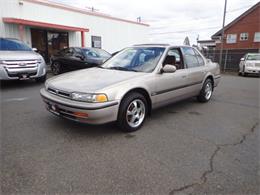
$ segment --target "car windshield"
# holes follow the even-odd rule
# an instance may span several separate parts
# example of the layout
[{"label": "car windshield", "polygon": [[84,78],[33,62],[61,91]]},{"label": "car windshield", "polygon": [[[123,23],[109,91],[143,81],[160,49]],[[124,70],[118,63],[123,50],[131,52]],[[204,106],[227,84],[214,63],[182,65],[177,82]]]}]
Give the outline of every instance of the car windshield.
[{"label": "car windshield", "polygon": [[163,53],[165,49],[166,48],[158,47],[134,47],[132,48],[127,48],[123,50],[110,59],[105,63],[101,66],[104,68],[110,69],[114,69],[126,71],[145,72],[152,72],[155,68]]},{"label": "car windshield", "polygon": [[22,42],[18,40],[12,39],[5,39],[1,38],[0,41],[0,50],[9,51],[32,51],[32,49]]},{"label": "car windshield", "polygon": [[102,58],[107,59],[111,57],[111,56],[112,55],[107,52],[101,49],[91,48],[84,48],[83,51],[87,57],[100,58]]},{"label": "car windshield", "polygon": [[247,60],[260,60],[260,54],[249,54],[247,58]]}]

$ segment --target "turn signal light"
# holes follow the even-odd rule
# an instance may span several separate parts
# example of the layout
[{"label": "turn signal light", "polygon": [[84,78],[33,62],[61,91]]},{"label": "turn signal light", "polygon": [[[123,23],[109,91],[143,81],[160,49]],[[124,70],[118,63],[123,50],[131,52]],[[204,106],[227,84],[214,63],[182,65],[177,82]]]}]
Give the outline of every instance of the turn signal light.
[{"label": "turn signal light", "polygon": [[95,100],[96,98],[96,102],[107,102],[108,100],[106,95],[104,94],[98,94],[97,96],[96,94]]},{"label": "turn signal light", "polygon": [[88,114],[87,113],[77,112],[73,112],[73,115],[80,118],[88,118]]}]

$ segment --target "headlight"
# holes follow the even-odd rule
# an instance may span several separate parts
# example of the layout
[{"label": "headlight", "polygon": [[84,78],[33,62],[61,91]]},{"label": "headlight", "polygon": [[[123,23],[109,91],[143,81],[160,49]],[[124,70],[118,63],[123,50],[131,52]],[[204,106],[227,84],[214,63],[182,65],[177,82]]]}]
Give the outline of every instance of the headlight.
[{"label": "headlight", "polygon": [[254,63],[250,62],[246,62],[246,66],[254,66]]},{"label": "headlight", "polygon": [[39,59],[37,59],[37,63],[42,63],[43,61],[41,58]]},{"label": "headlight", "polygon": [[94,102],[98,103],[105,102],[109,101],[108,100],[108,99],[106,95],[107,94],[92,94],[82,93],[74,92],[71,95],[71,97],[73,100],[82,101],[95,103]]}]

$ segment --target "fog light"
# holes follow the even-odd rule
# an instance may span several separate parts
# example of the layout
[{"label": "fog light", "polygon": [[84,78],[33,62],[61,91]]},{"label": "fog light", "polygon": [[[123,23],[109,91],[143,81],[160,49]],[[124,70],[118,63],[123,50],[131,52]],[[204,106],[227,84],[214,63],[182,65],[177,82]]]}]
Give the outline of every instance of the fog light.
[{"label": "fog light", "polygon": [[77,112],[73,112],[73,115],[80,118],[88,118],[88,114],[87,113]]}]

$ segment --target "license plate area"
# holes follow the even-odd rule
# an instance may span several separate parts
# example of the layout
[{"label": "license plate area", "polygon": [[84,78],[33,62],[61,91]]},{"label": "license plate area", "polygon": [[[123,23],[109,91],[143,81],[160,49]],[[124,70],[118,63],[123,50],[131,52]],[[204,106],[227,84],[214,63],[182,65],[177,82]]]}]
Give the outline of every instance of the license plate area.
[{"label": "license plate area", "polygon": [[19,74],[19,79],[22,80],[28,80],[29,78],[29,74],[21,74],[20,76]]}]

